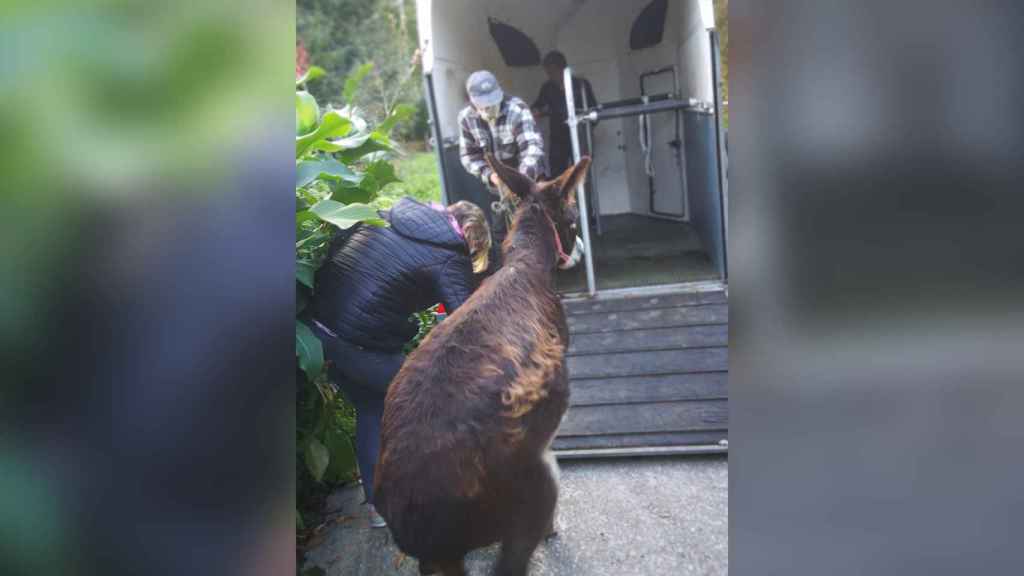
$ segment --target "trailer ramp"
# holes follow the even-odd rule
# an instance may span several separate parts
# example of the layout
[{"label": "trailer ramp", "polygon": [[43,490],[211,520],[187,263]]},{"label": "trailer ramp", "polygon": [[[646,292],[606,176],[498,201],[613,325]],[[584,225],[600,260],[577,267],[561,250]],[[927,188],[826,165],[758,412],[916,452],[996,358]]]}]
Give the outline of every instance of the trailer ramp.
[{"label": "trailer ramp", "polygon": [[571,340],[567,354],[571,391],[570,407],[552,446],[559,458],[566,458],[720,452],[727,448],[728,414],[727,384],[728,368],[728,310],[726,289],[718,282],[655,290],[634,290],[599,298],[571,297],[564,298]]}]

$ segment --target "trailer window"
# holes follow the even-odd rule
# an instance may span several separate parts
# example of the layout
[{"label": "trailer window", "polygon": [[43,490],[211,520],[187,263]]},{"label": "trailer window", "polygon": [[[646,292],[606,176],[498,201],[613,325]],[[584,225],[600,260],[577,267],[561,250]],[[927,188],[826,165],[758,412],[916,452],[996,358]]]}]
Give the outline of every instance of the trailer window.
[{"label": "trailer window", "polygon": [[654,0],[645,7],[633,23],[630,34],[630,50],[638,50],[655,46],[662,41],[668,5],[667,0]]},{"label": "trailer window", "polygon": [[499,21],[493,18],[488,18],[489,26],[491,35],[498,47],[505,64],[510,67],[524,67],[540,65],[541,61],[540,52],[533,40],[520,30],[508,24]]}]

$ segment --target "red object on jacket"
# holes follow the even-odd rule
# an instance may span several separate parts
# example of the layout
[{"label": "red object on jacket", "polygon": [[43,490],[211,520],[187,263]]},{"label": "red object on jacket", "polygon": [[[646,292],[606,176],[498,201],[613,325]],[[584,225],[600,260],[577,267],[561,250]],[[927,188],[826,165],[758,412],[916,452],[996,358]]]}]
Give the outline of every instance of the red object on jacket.
[{"label": "red object on jacket", "polygon": [[443,304],[439,303],[437,306],[437,310],[436,313],[439,314],[446,314],[446,311]]}]

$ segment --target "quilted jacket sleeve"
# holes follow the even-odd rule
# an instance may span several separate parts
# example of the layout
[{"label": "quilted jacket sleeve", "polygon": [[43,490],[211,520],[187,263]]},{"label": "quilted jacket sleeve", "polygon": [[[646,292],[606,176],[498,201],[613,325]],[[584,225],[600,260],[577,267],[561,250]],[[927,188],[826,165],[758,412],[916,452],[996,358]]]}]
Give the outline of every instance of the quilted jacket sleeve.
[{"label": "quilted jacket sleeve", "polygon": [[472,271],[471,263],[467,255],[461,254],[455,254],[441,267],[437,282],[438,296],[448,313],[452,313],[467,300],[473,291],[476,283]]}]

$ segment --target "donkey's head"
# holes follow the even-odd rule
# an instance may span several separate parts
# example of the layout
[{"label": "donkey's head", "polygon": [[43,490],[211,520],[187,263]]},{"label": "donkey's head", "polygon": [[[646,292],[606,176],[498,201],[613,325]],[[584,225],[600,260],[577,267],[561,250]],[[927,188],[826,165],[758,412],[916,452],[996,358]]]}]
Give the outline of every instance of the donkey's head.
[{"label": "donkey's head", "polygon": [[577,206],[576,189],[583,181],[591,161],[589,157],[582,157],[580,162],[569,168],[556,178],[548,181],[533,181],[514,168],[504,164],[489,154],[484,157],[507,190],[519,198],[519,211],[536,211],[542,214],[554,232],[556,261],[559,268],[564,269],[570,268],[578,262],[583,252],[583,247],[577,236],[579,213]]}]

